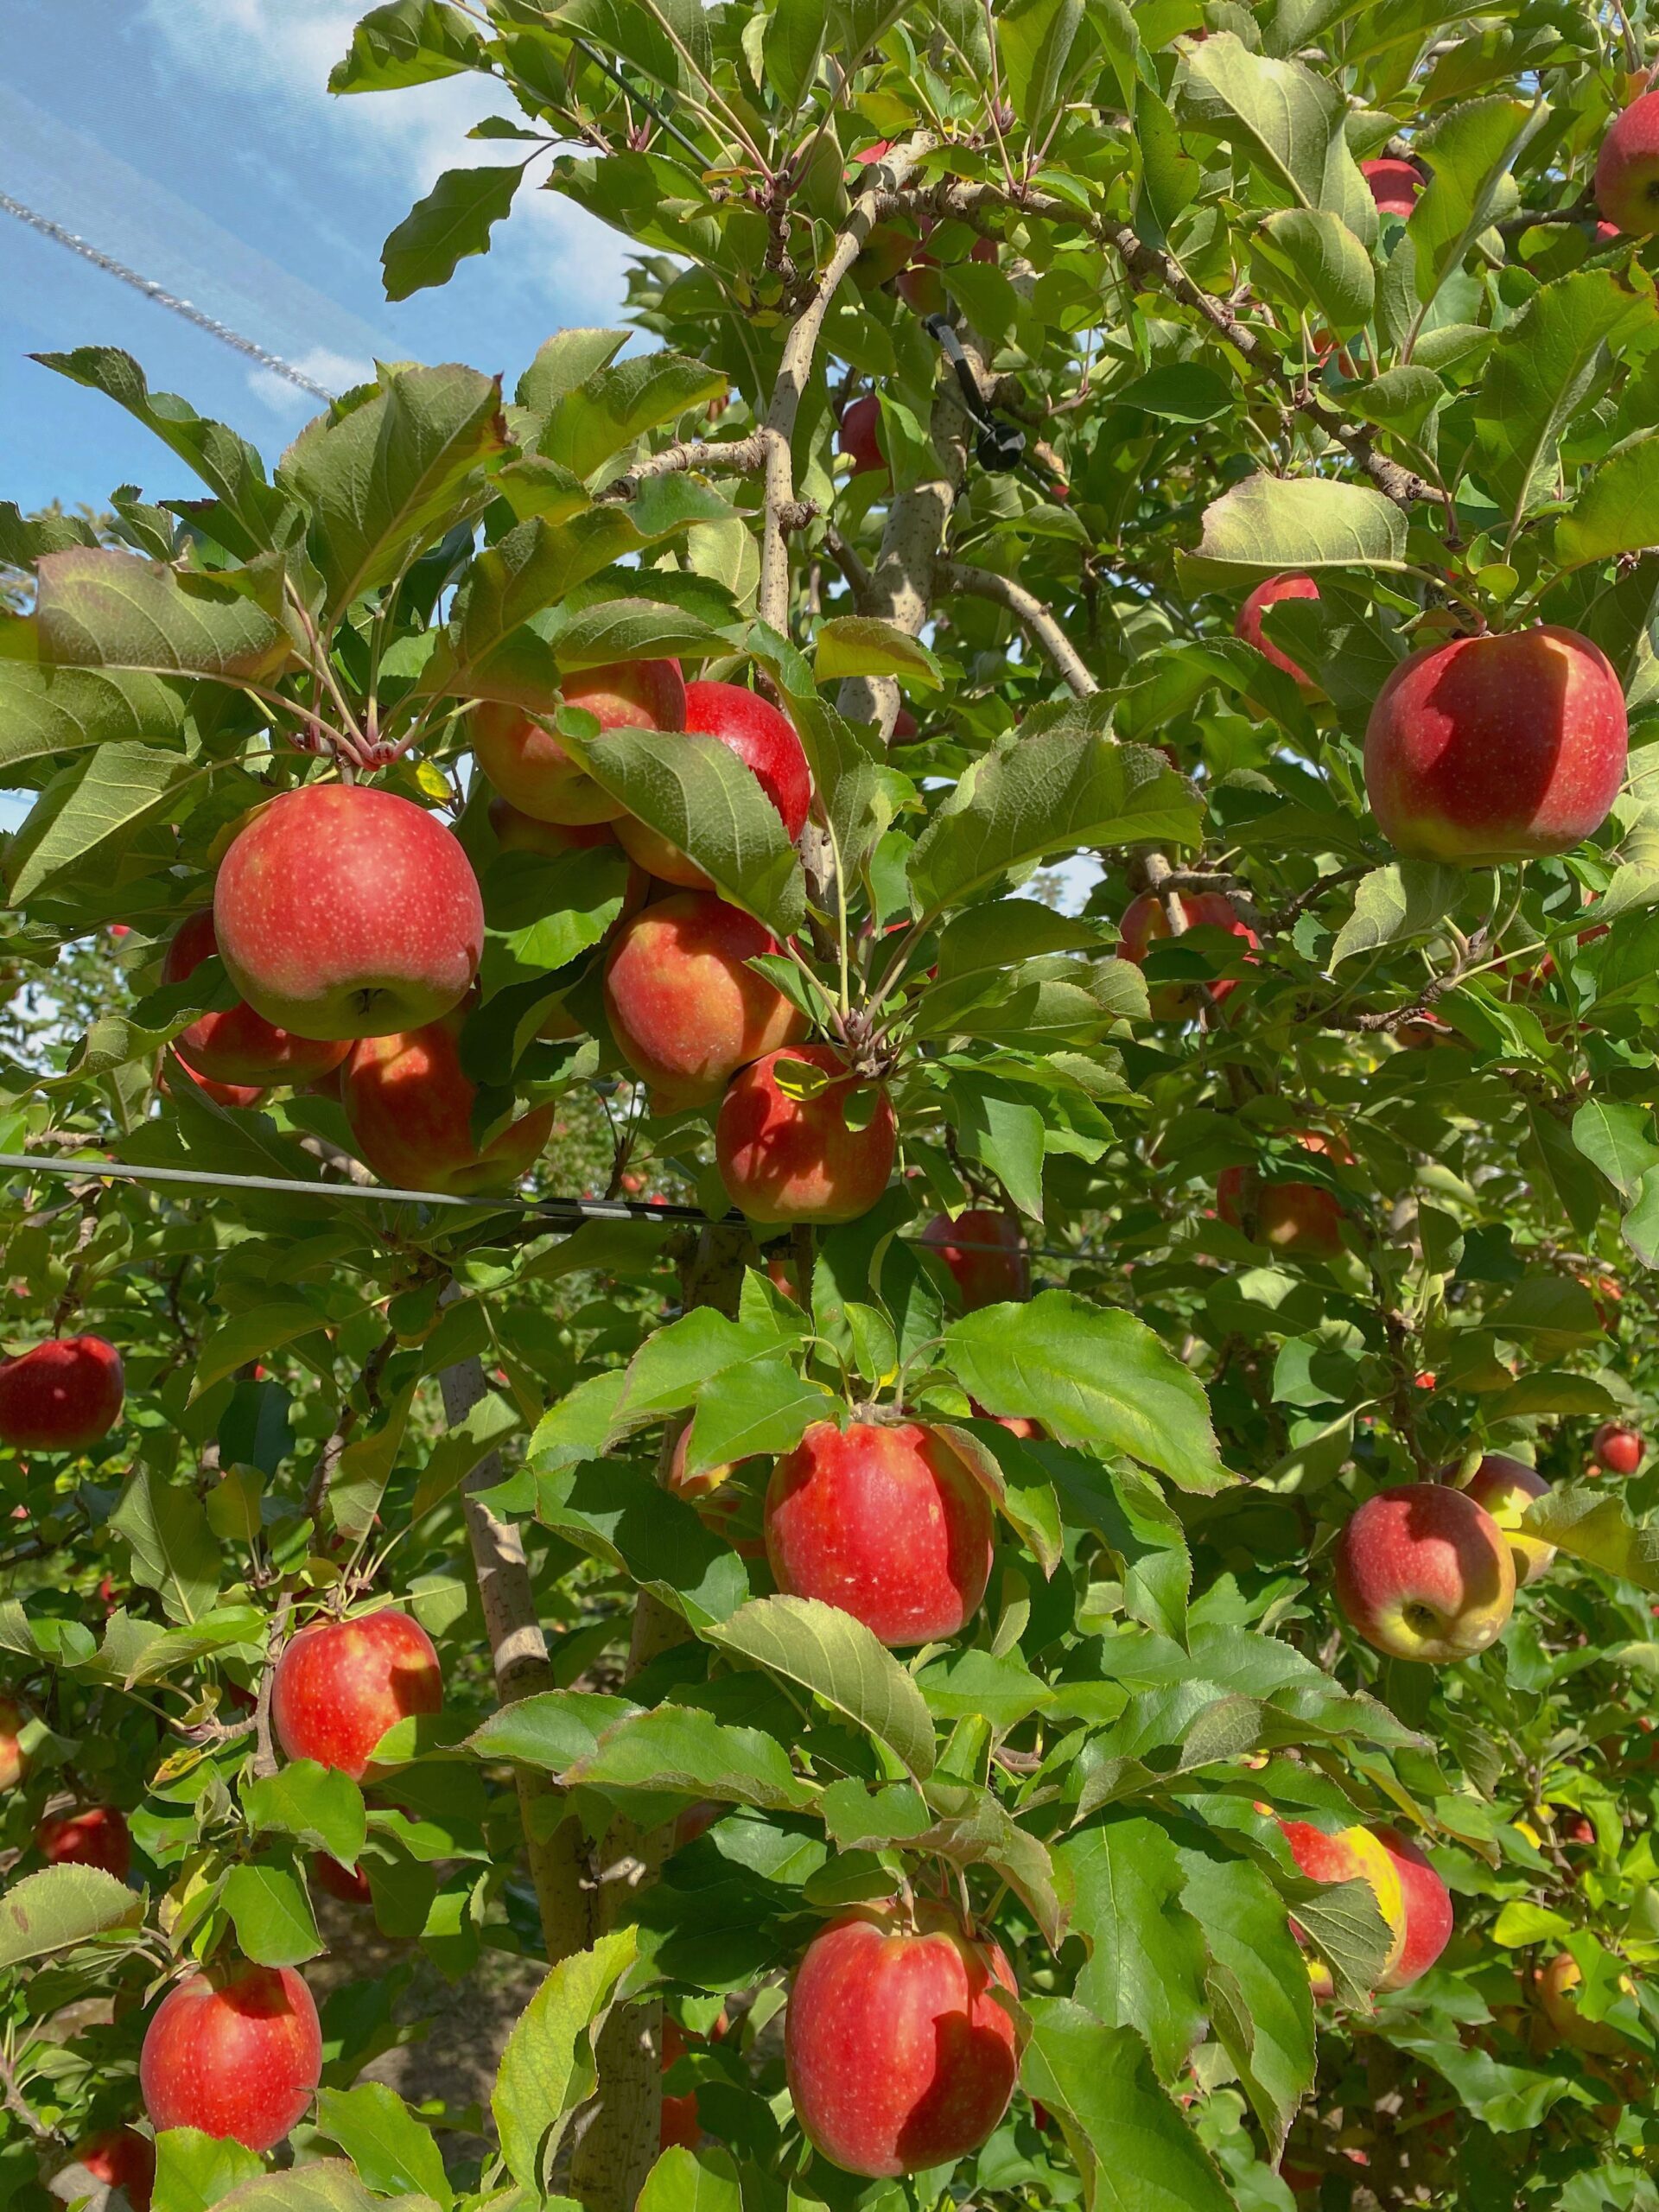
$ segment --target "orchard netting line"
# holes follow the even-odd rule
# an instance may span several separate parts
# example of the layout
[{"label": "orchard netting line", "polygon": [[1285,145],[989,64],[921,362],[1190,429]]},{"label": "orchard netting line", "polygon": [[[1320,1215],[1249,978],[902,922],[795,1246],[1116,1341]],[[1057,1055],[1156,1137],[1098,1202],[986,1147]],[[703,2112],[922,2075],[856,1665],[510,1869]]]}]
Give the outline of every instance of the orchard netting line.
[{"label": "orchard netting line", "polygon": [[[484,1213],[514,1209],[550,1215],[555,1226],[563,1222],[645,1220],[666,1225],[715,1226],[741,1224],[741,1216],[712,1217],[701,1209],[664,1202],[556,1198],[524,1198],[512,1196],[474,1198],[373,1185],[254,1176],[166,1167],[74,1160],[45,1160],[34,1155],[0,1153],[0,1169],[73,1179],[102,1179],[276,1193],[298,1192],[310,1196],[461,1208]],[[1070,1262],[1098,1260],[1103,1255],[1090,1251],[1029,1247],[1032,1257]],[[1007,1251],[1001,1243],[954,1236],[949,1240],[954,1249],[978,1251]]]}]

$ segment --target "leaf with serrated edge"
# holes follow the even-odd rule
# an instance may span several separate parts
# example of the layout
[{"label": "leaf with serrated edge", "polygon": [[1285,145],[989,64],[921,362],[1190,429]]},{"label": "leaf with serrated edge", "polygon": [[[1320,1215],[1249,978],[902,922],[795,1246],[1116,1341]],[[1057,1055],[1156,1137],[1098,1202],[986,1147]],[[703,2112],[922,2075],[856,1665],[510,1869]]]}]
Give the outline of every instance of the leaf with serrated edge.
[{"label": "leaf with serrated edge", "polygon": [[751,1661],[809,1689],[888,1746],[914,1777],[923,1780],[932,1772],[936,1754],[933,1725],[920,1691],[909,1674],[864,1624],[843,1611],[815,1599],[779,1595],[749,1601],[724,1622],[699,1630],[704,1639],[724,1651]]},{"label": "leaf with serrated edge", "polygon": [[505,2162],[523,2189],[540,2191],[572,2111],[591,2094],[597,2080],[590,2036],[613,2001],[617,1985],[638,1955],[638,1930],[630,1925],[600,1937],[593,1947],[566,1958],[554,1967],[512,2030],[504,2050],[491,2100]]}]

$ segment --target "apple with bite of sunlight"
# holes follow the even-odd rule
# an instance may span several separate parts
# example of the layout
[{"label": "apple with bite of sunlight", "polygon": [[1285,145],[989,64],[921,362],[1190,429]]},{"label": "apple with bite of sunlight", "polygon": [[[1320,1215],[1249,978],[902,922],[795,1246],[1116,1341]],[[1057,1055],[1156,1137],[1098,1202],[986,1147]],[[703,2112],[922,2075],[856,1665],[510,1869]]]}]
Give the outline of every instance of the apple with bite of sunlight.
[{"label": "apple with bite of sunlight", "polygon": [[617,932],[605,965],[604,995],[610,1024],[623,1057],[666,1111],[714,1102],[739,1068],[806,1034],[807,1020],[773,983],[747,964],[753,957],[779,952],[778,943],[760,922],[709,893],[684,892],[648,906]]},{"label": "apple with bite of sunlight", "polygon": [[[1536,1580],[1546,1573],[1555,1557],[1555,1548],[1541,1539],[1521,1533],[1521,1523],[1532,1503],[1548,1493],[1551,1484],[1533,1467],[1504,1453],[1486,1452],[1471,1478],[1464,1487],[1465,1493],[1487,1512],[1507,1537],[1513,1557],[1517,1588]],[[1449,1480],[1455,1468],[1442,1469],[1440,1481]]]},{"label": "apple with bite of sunlight", "polygon": [[[219,1085],[259,1088],[279,1084],[303,1086],[340,1065],[350,1049],[349,1040],[315,1040],[279,1029],[243,1001],[227,1010],[204,1014],[172,1039],[172,1051],[195,1077]],[[162,969],[163,984],[181,982],[218,950],[212,908],[204,908],[185,918],[171,939]]]},{"label": "apple with bite of sunlight", "polygon": [[995,1535],[992,1502],[976,1474],[942,1436],[925,1426],[817,1422],[810,1427],[797,1448],[777,1461],[766,1492],[764,1517],[767,1554],[779,1588],[787,1594],[818,1599],[857,1617],[885,1643],[896,1647],[948,1638],[959,1633],[977,1611],[988,1580]]},{"label": "apple with bite of sunlight", "polygon": [[1592,1445],[1592,1455],[1603,1471],[1621,1476],[1633,1475],[1641,1465],[1645,1447],[1639,1432],[1618,1421],[1607,1421],[1596,1430]]},{"label": "apple with bite of sunlight", "polygon": [[0,1363],[0,1446],[39,1452],[78,1452],[88,1449],[108,1433],[120,1417],[125,1392],[122,1361],[115,1347],[99,1336],[85,1335],[73,1338],[52,1338]]},{"label": "apple with bite of sunlight", "polygon": [[1401,856],[1471,867],[1531,860],[1568,851],[1602,826],[1624,779],[1628,738],[1625,703],[1618,677],[1599,646],[1569,628],[1545,626],[1523,631],[1465,638],[1423,648],[1399,664],[1385,682],[1372,708],[1364,740],[1364,781],[1376,824]]},{"label": "apple with bite of sunlight", "polygon": [[257,811],[229,845],[216,878],[213,917],[219,953],[234,986],[258,1014],[301,1039],[353,1040],[421,1025],[449,1012],[469,989],[481,955],[485,923],[479,886],[461,843],[435,814],[389,791],[360,785],[315,784],[280,795]]},{"label": "apple with bite of sunlight", "polygon": [[321,2034],[315,2005],[302,1976],[292,1968],[217,1963],[175,1985],[153,2016],[143,2039],[138,2071],[146,2111],[157,2132],[185,2126],[232,2140],[261,2154],[282,2142],[303,2116],[320,2083],[322,2057]]},{"label": "apple with bite of sunlight", "polygon": [[35,1836],[37,1847],[51,1865],[78,1865],[99,1868],[125,1882],[131,1862],[131,1840],[126,1819],[118,1808],[106,1805],[96,1805],[48,1817],[40,1822]]},{"label": "apple with bite of sunlight", "polygon": [[[1384,1980],[1398,1969],[1407,1948],[1407,1911],[1398,1866],[1380,1838],[1359,1824],[1331,1833],[1308,1821],[1280,1820],[1279,1825],[1299,1871],[1310,1880],[1329,1885],[1363,1878],[1370,1884],[1392,1940],[1382,1969]],[[1324,1961],[1309,1957],[1309,1976],[1316,1998],[1329,1999],[1334,1993],[1334,1982]],[[1292,1929],[1306,1947],[1306,1937],[1293,1918]]]},{"label": "apple with bite of sunlight", "polygon": [[1337,1599],[1348,1622],[1364,1640],[1392,1657],[1433,1663],[1459,1661],[1481,1653],[1502,1633],[1513,1607],[1516,1581],[1514,1560],[1509,1540],[1484,1509],[1465,1492],[1440,1483],[1419,1483],[1388,1488],[1365,1501],[1345,1522],[1335,1548],[1334,1575]]},{"label": "apple with bite of sunlight", "polygon": [[885,1084],[862,1082],[832,1046],[811,1044],[784,1047],[743,1069],[733,1078],[722,1099],[715,1127],[715,1159],[727,1195],[750,1221],[763,1224],[845,1223],[867,1213],[887,1188],[896,1154],[897,1122]]},{"label": "apple with bite of sunlight", "polygon": [[[1614,232],[1641,236],[1659,232],[1659,92],[1644,92],[1617,116],[1602,140],[1595,168],[1593,187],[1596,203],[1606,225],[1616,226]],[[1599,228],[1599,242],[1606,243]]]},{"label": "apple with bite of sunlight", "polygon": [[[1170,910],[1173,906],[1181,923],[1181,934],[1198,927],[1217,928],[1244,939],[1252,950],[1258,949],[1258,938],[1238,915],[1230,899],[1222,892],[1170,894],[1168,900],[1152,893],[1139,893],[1125,909],[1119,925],[1118,957],[1143,967],[1150,944],[1174,936]],[[1154,985],[1149,991],[1149,1008],[1154,1018],[1161,1020],[1191,1019],[1207,1001],[1219,1007],[1237,988],[1237,977],[1222,977],[1209,984],[1171,982]]]},{"label": "apple with bite of sunlight", "polygon": [[1008,1211],[969,1207],[953,1218],[945,1213],[934,1216],[923,1230],[919,1243],[938,1254],[957,1286],[964,1309],[970,1312],[992,1304],[1027,1300],[1032,1294],[1029,1250],[1018,1219]]},{"label": "apple with bite of sunlight", "polygon": [[289,1759],[308,1758],[360,1780],[373,1777],[371,1755],[382,1735],[404,1717],[436,1713],[442,1705],[442,1679],[435,1648],[424,1630],[410,1616],[390,1607],[353,1618],[307,1626],[287,1643],[277,1662],[270,1704],[277,1740]]},{"label": "apple with bite of sunlight", "polygon": [[1410,1986],[1436,1962],[1448,1942],[1453,1929],[1453,1910],[1449,1891],[1418,1844],[1395,1827],[1383,1827],[1372,1833],[1393,1864],[1403,1903],[1404,1936],[1399,1955],[1385,1972],[1379,1986],[1386,1993]]},{"label": "apple with bite of sunlight", "polygon": [[[794,727],[779,709],[749,689],[730,683],[702,681],[685,687],[684,732],[716,738],[751,770],[779,817],[791,843],[799,839],[811,799],[810,778],[804,749]],[[633,860],[653,878],[686,888],[709,890],[714,887],[708,875],[658,831],[626,814],[615,825],[615,835]]]},{"label": "apple with bite of sunlight", "polygon": [[1269,664],[1293,677],[1304,696],[1317,696],[1322,687],[1264,632],[1262,617],[1267,607],[1287,600],[1318,601],[1321,595],[1315,578],[1304,573],[1287,573],[1265,580],[1249,594],[1235,619],[1235,635],[1259,651]]},{"label": "apple with bite of sunlight", "polygon": [[[520,706],[485,701],[473,709],[468,729],[474,756],[490,783],[513,807],[535,818],[573,826],[616,821],[627,810],[583,769],[556,734]],[[561,678],[560,690],[543,702],[540,712],[550,718],[563,702],[594,715],[602,731],[624,728],[677,731],[683,723],[685,687],[678,662],[663,659],[610,664],[570,672]]]},{"label": "apple with bite of sunlight", "polygon": [[1014,2018],[994,1993],[1018,1993],[1008,1960],[993,1939],[975,1937],[950,1908],[923,1904],[911,1915],[894,1906],[861,1905],[823,1929],[809,1944],[791,1983],[785,2026],[785,2066],[791,2099],[804,2133],[823,2156],[849,2173],[886,2179],[952,2164],[988,2139],[1007,2109],[1019,2065]]},{"label": "apple with bite of sunlight", "polygon": [[551,1102],[531,1110],[493,1135],[481,1152],[474,1145],[470,1122],[478,1089],[462,1070],[459,1048],[463,1016],[460,1010],[416,1030],[361,1040],[352,1051],[342,1077],[342,1102],[358,1154],[386,1185],[464,1196],[507,1190],[526,1173],[546,1145],[556,1110]]}]

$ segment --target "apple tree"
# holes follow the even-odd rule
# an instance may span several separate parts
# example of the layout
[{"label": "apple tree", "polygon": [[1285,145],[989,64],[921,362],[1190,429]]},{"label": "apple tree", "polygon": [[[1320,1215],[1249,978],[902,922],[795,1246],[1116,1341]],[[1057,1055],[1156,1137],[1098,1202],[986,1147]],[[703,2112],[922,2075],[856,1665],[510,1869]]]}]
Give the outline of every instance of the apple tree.
[{"label": "apple tree", "polygon": [[[352,99],[474,73],[499,93],[488,161],[445,175],[385,244],[388,295],[442,284],[531,192],[558,191],[629,244],[626,324],[556,331],[510,383],[461,363],[388,365],[307,426],[276,464],[110,347],[70,342],[44,363],[155,433],[157,476],[96,517],[0,507],[0,760],[32,804],[7,846],[0,1135],[7,1258],[0,1445],[0,2202],[225,2212],[898,2212],[969,2203],[1190,2211],[1659,2205],[1656,1467],[1659,938],[1659,119],[1640,12],[1506,0],[1473,19],[1414,0],[394,0],[364,16],[330,82]],[[507,1960],[531,1993],[486,2058],[488,2113],[410,2056],[460,1990]]]}]

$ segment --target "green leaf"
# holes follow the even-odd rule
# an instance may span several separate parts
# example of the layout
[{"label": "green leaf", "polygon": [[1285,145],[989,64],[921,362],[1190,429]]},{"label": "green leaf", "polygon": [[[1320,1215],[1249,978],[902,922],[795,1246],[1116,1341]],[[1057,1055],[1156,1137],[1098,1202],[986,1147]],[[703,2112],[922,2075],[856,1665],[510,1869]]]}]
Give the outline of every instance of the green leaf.
[{"label": "green leaf", "polygon": [[993,1415],[1033,1417],[1061,1442],[1104,1452],[1126,1452],[1155,1468],[1185,1490],[1213,1493],[1234,1479],[1219,1460],[1204,1387],[1145,1324],[1122,1312],[1095,1306],[1070,1293],[1052,1289],[1023,1304],[990,1306],[953,1322],[945,1335],[945,1359],[964,1389]]},{"label": "green leaf", "polygon": [[725,395],[728,382],[724,372],[670,350],[639,354],[596,371],[556,400],[537,441],[536,452],[585,480],[650,431]]},{"label": "green leaf", "polygon": [[1431,301],[1478,232],[1516,204],[1517,195],[1508,174],[1531,131],[1548,116],[1547,107],[1536,114],[1531,102],[1499,95],[1471,102],[1435,118],[1414,140],[1414,149],[1426,160],[1433,175],[1409,218],[1409,234],[1414,251],[1414,273],[1420,300]]},{"label": "green leaf", "polygon": [[1231,387],[1213,370],[1198,362],[1183,361],[1166,364],[1137,378],[1114,393],[1117,403],[1173,421],[1198,423],[1211,421],[1230,411],[1234,401]]},{"label": "green leaf", "polygon": [[1381,1978],[1395,1938],[1380,1910],[1376,1891],[1363,1878],[1319,1885],[1298,1878],[1286,1885],[1295,1921],[1330,1967],[1339,2002],[1352,2006],[1364,2006]]},{"label": "green leaf", "polygon": [[556,1965],[512,2030],[504,2050],[491,2100],[505,2164],[521,2187],[537,2193],[544,2187],[569,2116],[593,2092],[597,2079],[591,2044],[599,2023],[610,2008],[620,1980],[635,1961],[639,1931],[630,1925],[600,1937],[593,1948],[575,1954]]},{"label": "green leaf", "polygon": [[825,684],[849,677],[893,677],[931,690],[939,690],[944,681],[936,658],[924,644],[893,624],[865,615],[833,616],[819,624],[815,641],[813,673],[817,683]]},{"label": "green leaf", "polygon": [[604,1460],[537,1476],[535,1508],[539,1521],[650,1590],[699,1629],[733,1612],[747,1597],[749,1586],[743,1563],[725,1541],[708,1532],[692,1509],[635,1468]]},{"label": "green leaf", "polygon": [[442,0],[391,0],[391,3],[373,8],[354,26],[349,54],[331,71],[328,90],[338,95],[398,90],[441,79],[478,67],[484,56],[478,32],[461,13]]},{"label": "green leaf", "polygon": [[607,1728],[592,1750],[563,1770],[567,1784],[607,1789],[665,1790],[778,1811],[804,1810],[816,1802],[817,1789],[794,1774],[784,1745],[758,1729],[725,1726],[700,1710],[665,1704],[649,1711],[629,1714]]},{"label": "green leaf", "polygon": [[0,644],[30,645],[29,658],[0,651],[0,768],[10,769],[31,760],[110,745],[145,742],[177,758],[185,742],[191,686],[139,671],[69,670],[39,664],[33,658],[34,626],[19,621],[10,632],[0,625]]},{"label": "green leaf", "polygon": [[487,493],[484,464],[506,448],[498,380],[459,365],[385,371],[379,391],[337,419],[321,418],[301,433],[281,462],[276,480],[310,512],[308,548],[326,584],[328,627],[354,601],[398,575],[408,563],[483,504]]},{"label": "green leaf", "polygon": [[1328,971],[1333,973],[1342,962],[1355,956],[1428,934],[1455,907],[1467,886],[1465,871],[1433,862],[1407,861],[1373,870],[1357,886],[1353,911],[1339,930],[1327,959]]},{"label": "green leaf", "polygon": [[1259,472],[1224,493],[1205,510],[1200,545],[1180,563],[1183,575],[1195,584],[1229,584],[1293,570],[1317,573],[1328,568],[1397,569],[1405,565],[1406,518],[1394,503],[1372,487],[1323,478],[1281,478]]},{"label": "green leaf", "polygon": [[1654,531],[1653,517],[1659,500],[1659,434],[1634,439],[1601,464],[1580,492],[1571,512],[1556,523],[1554,543],[1557,559],[1570,564],[1590,563],[1639,550],[1651,542]]},{"label": "green leaf", "polygon": [[368,2187],[382,2196],[402,2197],[412,2192],[423,2194],[444,2208],[454,2202],[439,2147],[429,2129],[412,2113],[400,2095],[383,2083],[368,2082],[346,2091],[325,2086],[319,2094],[316,2125],[320,2132],[339,2145]]},{"label": "green leaf", "polygon": [[381,254],[385,294],[388,301],[403,301],[419,289],[447,283],[461,259],[489,251],[493,226],[506,217],[524,171],[521,166],[493,164],[476,168],[448,170],[385,239]]},{"label": "green leaf", "polygon": [[1149,1817],[1109,1814],[1072,1832],[1054,1847],[1054,1863],[1073,1926],[1090,1954],[1075,1982],[1075,1998],[1109,2024],[1132,2026],[1144,2036],[1160,2079],[1167,2084],[1178,2076],[1204,2031],[1207,2012],[1205,1981],[1207,1953],[1202,1930],[1181,1903],[1186,1874],[1166,1829]]},{"label": "green leaf", "polygon": [[1659,1592],[1659,1529],[1634,1522],[1622,1494],[1601,1483],[1574,1481],[1556,1485],[1530,1505],[1522,1524],[1523,1530],[1595,1567],[1649,1592]]},{"label": "green leaf", "polygon": [[1160,755],[1137,747],[1120,747],[1102,734],[1064,724],[1029,735],[1015,734],[967,767],[914,848],[908,867],[912,900],[925,918],[964,904],[1013,871],[1081,848],[1147,842],[1196,846],[1201,840],[1198,801],[1191,785],[1170,770]]},{"label": "green leaf", "polygon": [[103,1869],[67,1864],[54,1866],[13,1880],[0,1899],[0,1969],[81,1943],[117,1929],[137,1926],[145,1911],[143,1897]]},{"label": "green leaf", "polygon": [[419,1382],[413,1378],[379,1413],[367,1433],[354,1435],[343,1449],[327,1486],[327,1499],[329,1516],[338,1534],[353,1543],[365,1538],[372,1528],[396,1464]]},{"label": "green leaf", "polygon": [[249,1827],[256,1834],[271,1831],[289,1835],[302,1844],[320,1847],[348,1868],[359,1862],[366,1838],[366,1821],[361,1789],[342,1769],[324,1767],[308,1758],[287,1762],[276,1774],[245,1782],[239,1793]]},{"label": "green leaf", "polygon": [[[61,667],[140,670],[163,676],[200,674],[226,680],[266,680],[282,672],[293,658],[293,643],[283,624],[247,591],[226,577],[180,569],[114,549],[76,547],[44,557],[39,563],[35,621],[41,663]],[[250,582],[256,573],[251,568],[238,574]]]},{"label": "green leaf", "polygon": [[1224,141],[1249,160],[1273,205],[1324,209],[1340,218],[1367,248],[1376,235],[1376,206],[1347,147],[1344,131],[1345,105],[1339,86],[1298,61],[1278,60],[1251,52],[1233,32],[1214,33],[1191,53],[1179,103],[1180,119],[1191,128]]},{"label": "green leaf", "polygon": [[151,2212],[207,2212],[238,2186],[261,2175],[264,2164],[258,2155],[230,2139],[210,2136],[191,2127],[160,2131],[156,2138],[156,2164]]},{"label": "green leaf", "polygon": [[[348,2164],[342,2161],[321,2160],[284,2171],[264,2174],[239,2185],[219,2201],[222,2212],[377,2212],[378,2200],[372,2196]],[[410,2194],[399,2200],[405,2212],[435,2212],[429,2199]]]},{"label": "green leaf", "polygon": [[1635,1204],[1640,1194],[1643,1179],[1659,1162],[1659,1147],[1651,1138],[1651,1112],[1647,1106],[1592,1096],[1578,1109],[1572,1122],[1573,1144],[1612,1184],[1628,1206]]},{"label": "green leaf", "polygon": [[1370,253],[1338,216],[1325,210],[1297,207],[1268,216],[1255,241],[1257,252],[1292,280],[1296,303],[1338,337],[1349,337],[1370,322],[1374,305],[1375,281]]},{"label": "green leaf", "polygon": [[[728,2152],[712,2149],[696,2152],[674,2145],[663,2152],[652,2167],[637,2200],[636,2212],[741,2212],[742,2195],[737,2167]],[[799,2204],[804,2201],[791,2190],[791,2202]]]},{"label": "green leaf", "polygon": [[924,1780],[933,1770],[936,1753],[934,1726],[913,1678],[863,1623],[839,1609],[816,1600],[783,1595],[751,1600],[723,1623],[700,1631],[717,1649],[765,1668],[808,1689],[889,1747],[913,1777]]},{"label": "green leaf", "polygon": [[1316,2061],[1315,2022],[1305,1960],[1290,1931],[1285,1906],[1264,1872],[1247,1859],[1218,1857],[1207,1849],[1181,1847],[1178,1853],[1185,1875],[1180,1901],[1198,1923],[1216,1965],[1230,1977],[1241,2003],[1212,2009],[1214,2029],[1238,2069],[1240,2082],[1268,2135],[1270,2150],[1280,2146],[1300,2101],[1313,2087]]},{"label": "green leaf", "polygon": [[133,1580],[158,1592],[170,1619],[195,1622],[212,1609],[219,1588],[220,1548],[209,1529],[203,1506],[193,1490],[166,1482],[148,1466],[137,1467],[109,1526],[130,1545]]},{"label": "green leaf", "polygon": [[260,1306],[227,1317],[207,1337],[196,1358],[193,1395],[198,1396],[246,1363],[327,1325],[325,1317],[315,1307],[295,1299]]},{"label": "green leaf", "polygon": [[20,906],[74,870],[85,880],[100,869],[113,876],[121,856],[137,830],[177,810],[187,786],[200,787],[193,764],[178,755],[146,746],[105,743],[71,768],[48,791],[13,838],[5,857],[10,899]]},{"label": "green leaf", "polygon": [[223,1891],[223,1905],[234,1925],[243,1955],[261,1964],[279,1967],[293,1966],[320,1955],[324,1948],[299,1878],[287,1867],[267,1864],[242,1864],[232,1867]]}]

